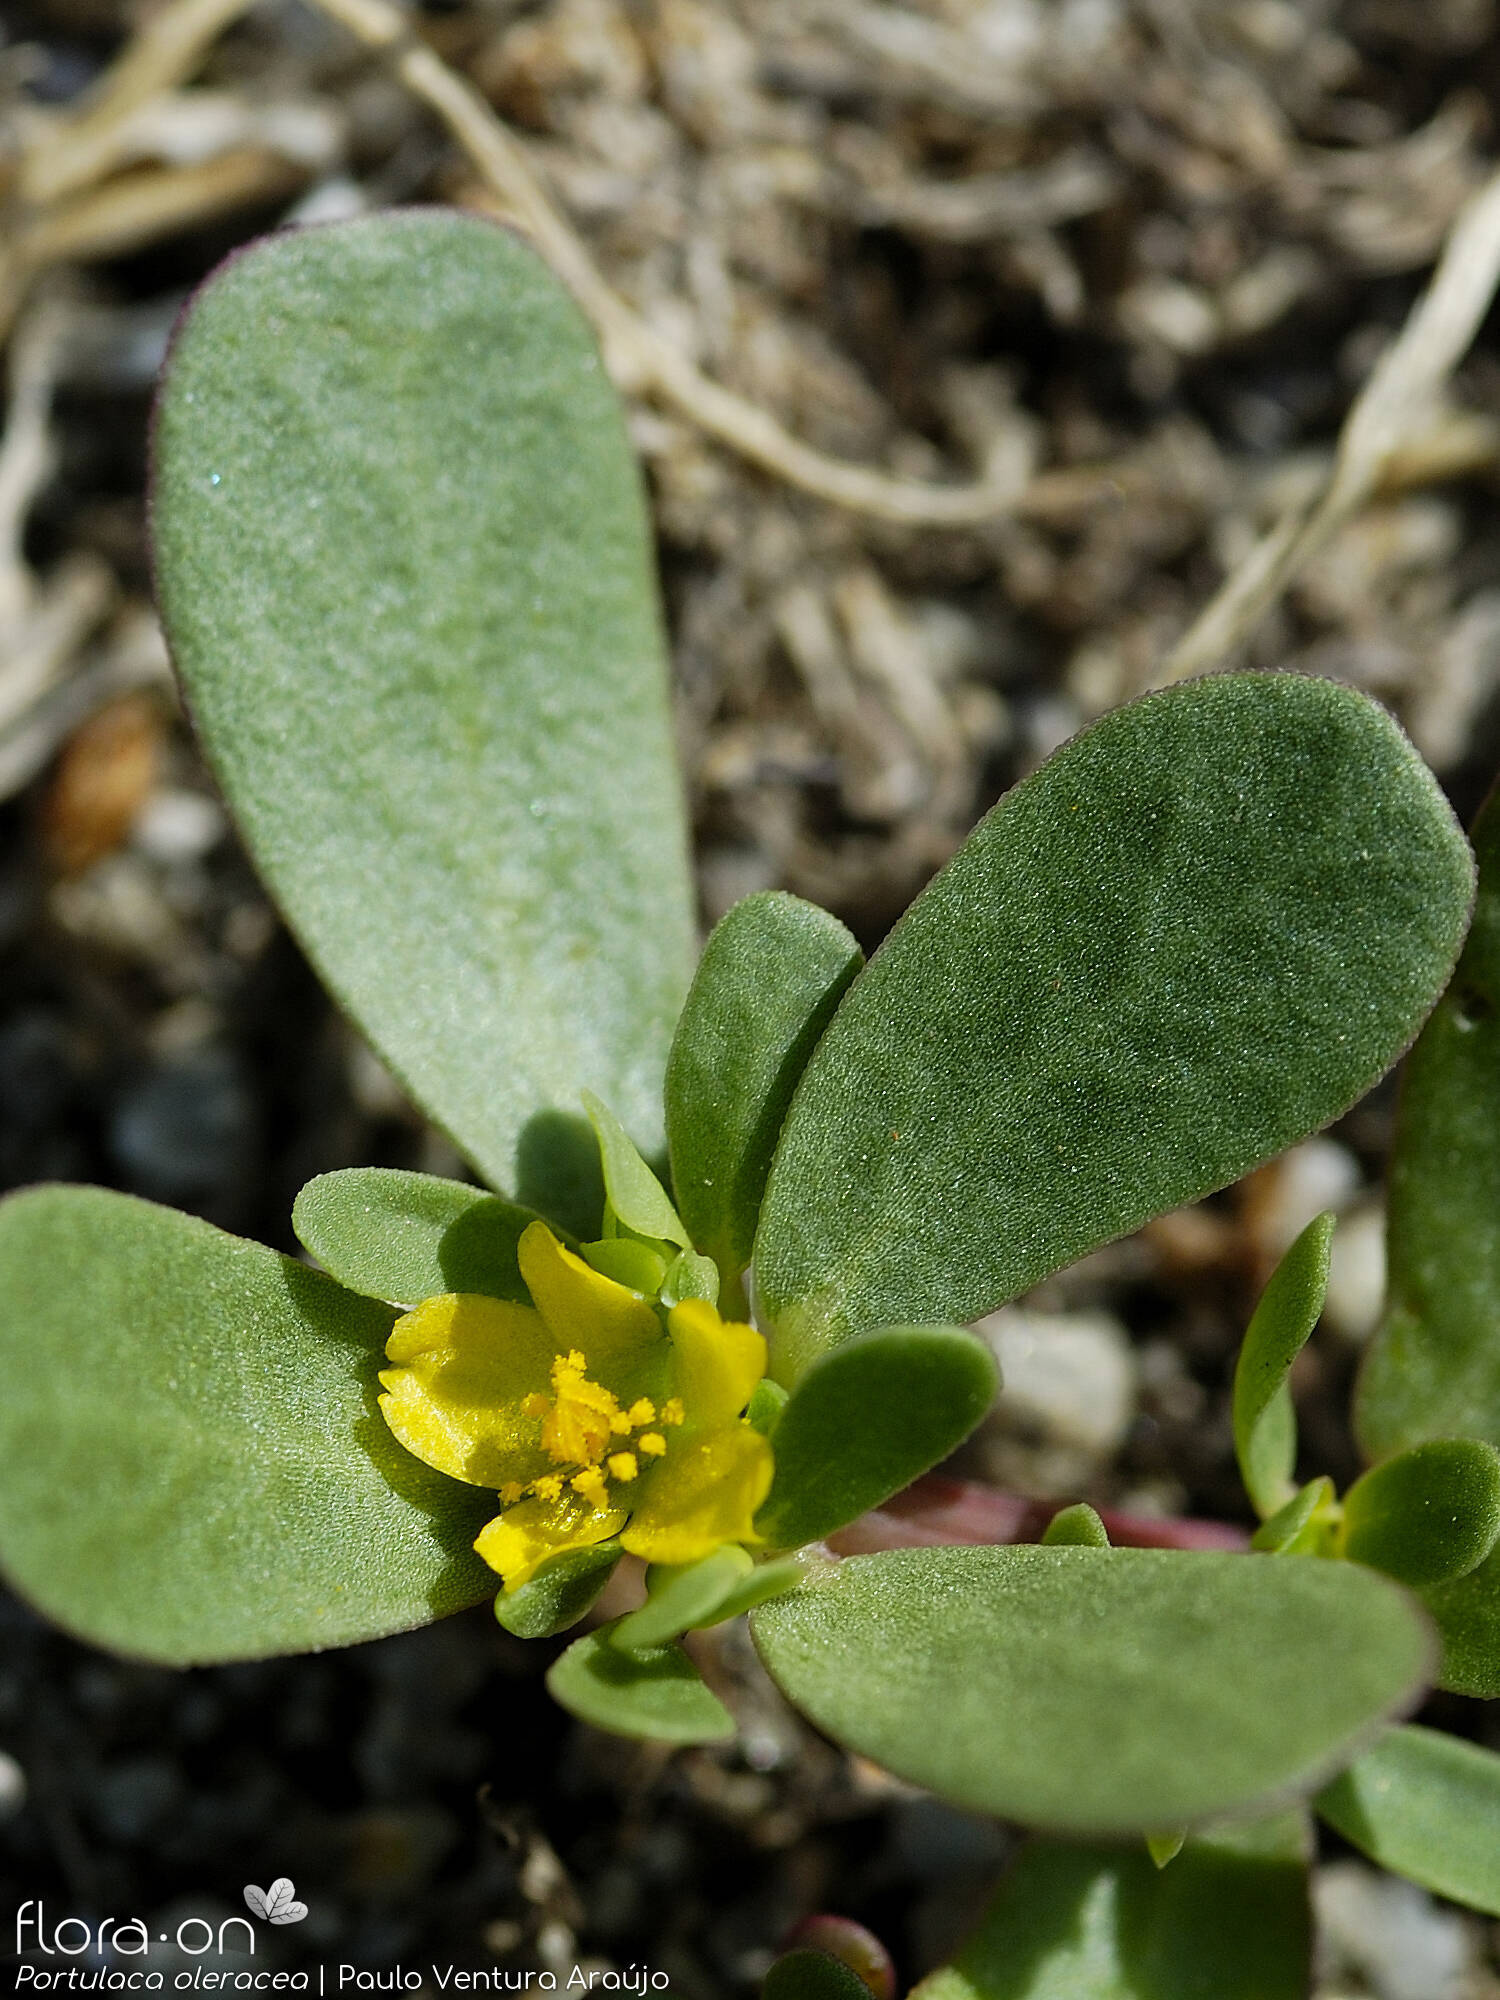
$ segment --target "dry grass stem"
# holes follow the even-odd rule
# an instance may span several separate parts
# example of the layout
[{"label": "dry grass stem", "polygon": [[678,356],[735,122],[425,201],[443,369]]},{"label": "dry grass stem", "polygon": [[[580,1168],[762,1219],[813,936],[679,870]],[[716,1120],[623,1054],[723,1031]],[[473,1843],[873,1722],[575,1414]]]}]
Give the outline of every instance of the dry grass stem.
[{"label": "dry grass stem", "polygon": [[[1346,418],[1330,471],[1319,491],[1291,510],[1250,550],[1170,654],[1153,684],[1164,685],[1227,665],[1283,591],[1378,489],[1396,453],[1422,460],[1422,429],[1444,427],[1436,399],[1474,338],[1500,280],[1500,177],[1498,173],[1468,202],[1455,223],[1431,281],[1396,340],[1378,362]],[[1444,463],[1440,452],[1428,461],[1434,471]]]}]

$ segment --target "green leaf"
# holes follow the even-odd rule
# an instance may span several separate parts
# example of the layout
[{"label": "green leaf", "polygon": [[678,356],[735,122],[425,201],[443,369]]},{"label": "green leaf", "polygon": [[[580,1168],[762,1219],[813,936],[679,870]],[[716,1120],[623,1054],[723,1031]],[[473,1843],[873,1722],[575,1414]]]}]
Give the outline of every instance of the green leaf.
[{"label": "green leaf", "polygon": [[1388,1180],[1388,1268],[1386,1317],[1362,1367],[1355,1404],[1356,1428],[1367,1459],[1378,1459],[1430,1439],[1471,1435],[1500,1446],[1500,1188],[1500,796],[1488,798],[1472,830],[1479,863],[1479,889],[1472,928],[1454,979],[1406,1062]]},{"label": "green leaf", "polygon": [[690,972],[694,929],[650,549],[637,470],[592,336],[562,285],[515,235],[471,216],[429,208],[274,235],[237,254],[197,293],[175,338],[156,415],[153,535],[162,618],[199,732],[261,873],[333,992],[419,1102],[491,1181],[531,1201],[527,1155],[564,1137],[552,1121],[588,1084],[654,1144],[665,1055]]},{"label": "green leaf", "polygon": [[1105,717],[1006,795],[907,913],[849,991],[809,1062],[787,1116],[767,1187],[755,1254],[757,1290],[775,1331],[775,1373],[790,1384],[825,1347],[877,1324],[969,1320],[1106,1240],[1229,1182],[1343,1111],[1391,1065],[1440,991],[1464,933],[1472,877],[1469,852],[1434,781],[1386,714],[1359,694],[1321,679],[1240,673],[1171,688]]},{"label": "green leaf", "polygon": [[775,1472],[772,1487],[756,1519],[757,1532],[773,1547],[794,1547],[823,1538],[889,1497],[949,1454],[986,1414],[999,1385],[998,1370],[989,1347],[959,1327],[934,1327],[885,1327],[827,1353],[801,1378],[777,1421],[773,1437]]},{"label": "green leaf", "polygon": [[1477,1440],[1438,1440],[1404,1452],[1366,1472],[1345,1495],[1341,1554],[1372,1566],[1413,1587],[1443,1583],[1463,1577],[1485,1560],[1500,1535],[1500,1451]]},{"label": "green leaf", "polygon": [[582,1255],[591,1267],[612,1280],[649,1298],[656,1297],[666,1275],[667,1267],[661,1254],[646,1243],[634,1237],[612,1237],[581,1245]]},{"label": "green leaf", "polygon": [[1072,1832],[1152,1831],[1244,1811],[1316,1784],[1379,1724],[1411,1703],[1430,1663],[1430,1639],[1414,1603],[1386,1579],[1353,1564],[1278,1561],[1236,1554],[1026,1546],[903,1550],[851,1559],[753,1613],[752,1628],[767,1666],[790,1700],[836,1740],[959,1806]]},{"label": "green leaf", "polygon": [[292,1220],[299,1241],[339,1283],[361,1294],[410,1306],[441,1293],[479,1293],[529,1305],[532,1301],[519,1272],[516,1249],[522,1231],[537,1218],[536,1213],[468,1185],[418,1173],[382,1168],[355,1168],[325,1174],[306,1184],[295,1199]]},{"label": "green leaf", "polygon": [[573,1549],[551,1559],[533,1577],[512,1591],[501,1591],[495,1599],[495,1617],[502,1628],[524,1639],[550,1637],[575,1625],[595,1603],[611,1577],[622,1553],[617,1539],[583,1548]]},{"label": "green leaf", "polygon": [[1438,1684],[1448,1691],[1483,1698],[1500,1698],[1500,1547],[1477,1568],[1457,1581],[1430,1587],[1419,1594],[1436,1623],[1444,1649]]},{"label": "green leaf", "polygon": [[1159,1870],[1168,1866],[1183,1850],[1187,1837],[1185,1830],[1177,1829],[1170,1832],[1144,1835],[1144,1841],[1147,1852],[1154,1866]]},{"label": "green leaf", "polygon": [[761,2000],[870,2000],[870,1988],[853,1969],[831,1954],[819,1950],[799,1949],[785,1954],[774,1962],[767,1973],[761,1987]]},{"label": "green leaf", "polygon": [[767,1600],[795,1588],[808,1574],[817,1559],[809,1554],[795,1553],[756,1564],[749,1574],[714,1607],[711,1615],[697,1622],[703,1624],[716,1623],[748,1612]]},{"label": "green leaf", "polygon": [[1345,1770],[1315,1801],[1317,1810],[1338,1832],[1377,1863],[1436,1893],[1494,1916],[1500,1916],[1500,1755],[1428,1728],[1409,1726],[1393,1730]]},{"label": "green leaf", "polygon": [[611,1645],[607,1628],[577,1640],[551,1666],[545,1681],[554,1698],[574,1715],[596,1727],[617,1734],[683,1744],[726,1740],[735,1734],[735,1723],[721,1702],[708,1689],[685,1652],[676,1644],[645,1652],[628,1652]]},{"label": "green leaf", "polygon": [[1337,1532],[1339,1511],[1334,1484],[1328,1476],[1320,1476],[1302,1487],[1279,1509],[1264,1521],[1251,1538],[1255,1551],[1274,1554],[1333,1555]]},{"label": "green leaf", "polygon": [[1322,1311],[1328,1281],[1331,1244],[1336,1218],[1330,1211],[1315,1218],[1284,1254],[1265,1289],[1248,1326],[1237,1361],[1233,1392],[1233,1421],[1237,1460],[1248,1495],[1263,1520],[1275,1514],[1295,1496],[1296,1419],[1289,1384],[1291,1366],[1312,1332]]},{"label": "green leaf", "polygon": [[910,2000],[1305,2000],[1309,1985],[1310,1920],[1301,1816],[1286,1815],[1268,1825],[1227,1830],[1189,1842],[1169,1868],[1159,1872],[1140,1851],[1039,1840],[1028,1842],[1005,1877],[979,1927],[952,1963],[918,1984]]},{"label": "green leaf", "polygon": [[674,1188],[694,1241],[714,1256],[727,1283],[736,1283],[749,1261],[767,1173],[786,1110],[808,1057],[864,958],[848,930],[826,911],[784,892],[765,892],[744,898],[721,919],[708,940],[672,1043],[666,1075],[666,1118]]},{"label": "green leaf", "polygon": [[661,1285],[661,1302],[668,1308],[689,1298],[696,1298],[717,1304],[720,1286],[719,1273],[713,1259],[685,1250],[669,1266]]},{"label": "green leaf", "polygon": [[301,1264],[170,1210],[94,1188],[36,1188],[0,1203],[0,1363],[8,1389],[0,1404],[0,1561],[14,1586],[51,1618],[91,1642],[170,1665],[242,1659],[347,1644],[422,1624],[489,1594],[494,1580],[469,1545],[494,1508],[492,1497],[431,1471],[397,1444],[375,1406],[376,1374],[394,1314]]},{"label": "green leaf", "polygon": [[648,1602],[610,1627],[611,1643],[630,1652],[655,1649],[715,1615],[719,1606],[734,1593],[754,1569],[752,1559],[744,1549],[726,1544],[695,1563],[683,1566],[653,1567],[648,1574]]},{"label": "green leaf", "polygon": [[1077,1503],[1059,1511],[1048,1523],[1041,1538],[1043,1546],[1078,1546],[1107,1549],[1110,1545],[1107,1529],[1097,1511],[1086,1503]]},{"label": "green leaf", "polygon": [[582,1099],[599,1144],[604,1181],[609,1204],[618,1220],[637,1235],[688,1249],[692,1244],[681,1220],[661,1184],[611,1110],[592,1093],[585,1091]]}]

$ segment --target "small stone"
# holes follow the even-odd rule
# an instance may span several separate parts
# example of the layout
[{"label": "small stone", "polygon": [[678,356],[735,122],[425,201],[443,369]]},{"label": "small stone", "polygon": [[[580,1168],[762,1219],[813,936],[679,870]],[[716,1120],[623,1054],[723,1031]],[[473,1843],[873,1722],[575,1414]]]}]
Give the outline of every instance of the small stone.
[{"label": "small stone", "polygon": [[1330,1331],[1352,1345],[1362,1345],[1375,1331],[1382,1313],[1386,1282],[1385,1219],[1383,1208],[1377,1201],[1359,1205],[1340,1219],[1332,1241],[1329,1278],[1323,1321]]},{"label": "small stone", "polygon": [[1325,1982],[1354,1973],[1367,1983],[1376,2000],[1459,2000],[1470,1992],[1469,1978],[1476,1956],[1473,1928],[1459,1913],[1444,1908],[1416,1885],[1351,1861],[1337,1861],[1317,1870],[1312,1891],[1318,1924],[1318,1953]]},{"label": "small stone", "polygon": [[991,1346],[1000,1364],[1004,1385],[994,1418],[1005,1428],[1016,1422],[1039,1430],[1049,1441],[1106,1457],[1122,1444],[1136,1409],[1137,1363],[1124,1327],[1113,1317],[1100,1313],[1045,1314],[1005,1307],[977,1324],[976,1330]]}]

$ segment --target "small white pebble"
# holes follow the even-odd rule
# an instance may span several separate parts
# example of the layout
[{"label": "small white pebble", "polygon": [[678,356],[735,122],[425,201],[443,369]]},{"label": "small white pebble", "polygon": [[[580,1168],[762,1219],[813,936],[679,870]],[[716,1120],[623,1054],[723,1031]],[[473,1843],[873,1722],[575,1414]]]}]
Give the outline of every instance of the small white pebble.
[{"label": "small white pebble", "polygon": [[7,1820],[19,1813],[26,1801],[28,1788],[25,1773],[19,1762],[9,1753],[0,1750],[0,1820]]}]

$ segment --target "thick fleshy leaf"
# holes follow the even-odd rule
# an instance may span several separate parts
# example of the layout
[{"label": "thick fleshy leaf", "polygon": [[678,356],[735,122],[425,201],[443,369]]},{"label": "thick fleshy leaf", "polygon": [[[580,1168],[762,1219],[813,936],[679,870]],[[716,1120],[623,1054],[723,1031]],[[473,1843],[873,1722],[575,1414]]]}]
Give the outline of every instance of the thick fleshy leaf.
[{"label": "thick fleshy leaf", "polygon": [[1404,1727],[1392,1731],[1358,1759],[1316,1798],[1317,1811],[1349,1841],[1380,1864],[1443,1896],[1500,1917],[1500,1755],[1427,1727]]},{"label": "thick fleshy leaf", "polygon": [[647,1652],[629,1652],[611,1645],[607,1629],[576,1640],[547,1672],[547,1687],[557,1701],[580,1719],[612,1733],[684,1744],[725,1740],[736,1733],[732,1717],[706,1685],[681,1646],[669,1645]]},{"label": "thick fleshy leaf", "polygon": [[750,1258],[767,1172],[792,1093],[814,1046],[864,957],[844,925],[817,906],[781,891],[747,896],[723,917],[708,940],[672,1043],[666,1078],[666,1116],[674,1191],[695,1243],[714,1257],[727,1282],[737,1282]]},{"label": "thick fleshy leaf", "polygon": [[1421,1597],[1437,1625],[1444,1650],[1438,1684],[1449,1691],[1487,1699],[1500,1698],[1500,1548],[1496,1549],[1480,1566],[1459,1580],[1423,1589]]},{"label": "thick fleshy leaf", "polygon": [[0,1203],[0,1341],[7,1392],[0,1402],[0,1561],[14,1586],[60,1624],[102,1646],[172,1664],[241,1659],[346,1644],[421,1624],[488,1594],[494,1581],[469,1547],[493,1500],[424,1467],[397,1444],[375,1406],[376,1373],[393,1313],[293,1261],[168,1209],[93,1188],[37,1188]]},{"label": "thick fleshy leaf", "polygon": [[1062,1509],[1049,1521],[1040,1541],[1046,1546],[1079,1546],[1095,1548],[1110,1547],[1108,1532],[1098,1512],[1090,1505],[1080,1502]]},{"label": "thick fleshy leaf", "polygon": [[1317,1783],[1374,1728],[1413,1700],[1432,1658],[1430,1638],[1414,1602],[1387,1580],[1353,1564],[1281,1561],[1246,1555],[1029,1546],[907,1550],[851,1559],[753,1613],[752,1626],[765,1662],[790,1699],[837,1740],[960,1806],[1072,1832],[1153,1831],[1244,1811]]},{"label": "thick fleshy leaf", "polygon": [[663,1646],[686,1631],[709,1620],[753,1571],[752,1557],[737,1545],[725,1545],[697,1562],[680,1568],[653,1568],[648,1574],[648,1602],[615,1623],[610,1632],[611,1643],[627,1650],[648,1650]]},{"label": "thick fleshy leaf", "polygon": [[1238,1356],[1233,1391],[1233,1418],[1236,1452],[1242,1478],[1253,1505],[1264,1520],[1279,1512],[1295,1495],[1296,1420],[1288,1380],[1293,1362],[1317,1324],[1326,1293],[1335,1216],[1330,1212],[1316,1217],[1283,1255],[1252,1315]]},{"label": "thick fleshy leaf", "polygon": [[1138,1850],[1034,1840],[1022,1849],[977,1929],[953,1962],[920,1983],[911,2000],[1210,2000],[1304,2000],[1308,1989],[1311,1928],[1307,1884],[1305,1821],[1298,1814],[1190,1840],[1168,1868],[1160,1871]]},{"label": "thick fleshy leaf", "polygon": [[473,217],[431,208],[273,236],[236,256],[198,292],[175,339],[156,416],[153,532],[161,611],[197,726],[261,873],[330,987],[398,1076],[489,1180],[535,1205],[536,1152],[552,1150],[587,1084],[649,1145],[660,1140],[660,1077],[691,964],[693,926],[654,585],[638,476],[613,393],[581,314],[540,259],[514,235]]},{"label": "thick fleshy leaf", "polygon": [[1405,1064],[1388,1185],[1388,1274],[1386,1318],[1365,1358],[1355,1403],[1356,1428],[1366,1456],[1374,1460],[1434,1438],[1474,1436],[1500,1446],[1500,1129],[1500,793],[1492,793],[1474,824],[1473,839],[1479,863],[1479,888],[1472,928],[1453,981]]},{"label": "thick fleshy leaf", "polygon": [[1340,1113],[1392,1064],[1441,990],[1464,933],[1472,879],[1470,854],[1434,781],[1386,714],[1361,695],[1321,679],[1237,674],[1171,688],[1104,717],[1005,797],[906,914],[847,994],[810,1060],[788,1114],[769,1179],[756,1246],[756,1287],[775,1330],[773,1372],[791,1383],[826,1346],[882,1323],[970,1320],[1100,1243],[1228,1182]]},{"label": "thick fleshy leaf", "polygon": [[468,1185],[419,1173],[379,1168],[354,1168],[324,1174],[303,1186],[293,1206],[293,1226],[301,1243],[339,1283],[361,1294],[409,1306],[441,1293],[480,1293],[523,1304],[531,1302],[517,1263],[517,1244],[525,1228],[538,1218],[534,1212]]},{"label": "thick fleshy leaf", "polygon": [[533,1577],[513,1590],[499,1592],[495,1602],[496,1619],[502,1628],[521,1638],[545,1638],[570,1628],[587,1613],[607,1584],[622,1553],[617,1539],[568,1550],[545,1564]]},{"label": "thick fleshy leaf", "polygon": [[1500,1452],[1477,1439],[1438,1440],[1401,1453],[1364,1474],[1345,1496],[1341,1553],[1353,1560],[1367,1563],[1414,1587],[1448,1582],[1472,1572],[1489,1554],[1500,1534]]},{"label": "thick fleshy leaf", "polygon": [[772,1488],[756,1519],[757,1532],[773,1547],[794,1547],[823,1538],[897,1492],[949,1454],[984,1417],[999,1387],[999,1372],[989,1347],[957,1327],[893,1327],[871,1332],[824,1355],[800,1380],[777,1421],[773,1436],[776,1469]]},{"label": "thick fleshy leaf", "polygon": [[688,1233],[655,1173],[648,1165],[612,1110],[592,1093],[585,1091],[582,1099],[599,1144],[603,1176],[610,1207],[618,1220],[636,1234],[690,1249]]},{"label": "thick fleshy leaf", "polygon": [[853,1969],[831,1954],[819,1950],[799,1949],[785,1954],[774,1962],[767,1973],[761,1987],[761,2000],[870,2000],[870,1988]]},{"label": "thick fleshy leaf", "polygon": [[1324,1474],[1302,1486],[1283,1506],[1261,1523],[1252,1538],[1252,1547],[1259,1552],[1275,1554],[1334,1554],[1340,1523],[1340,1515],[1335,1487],[1331,1479]]}]

